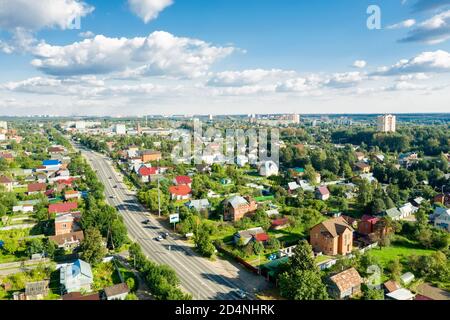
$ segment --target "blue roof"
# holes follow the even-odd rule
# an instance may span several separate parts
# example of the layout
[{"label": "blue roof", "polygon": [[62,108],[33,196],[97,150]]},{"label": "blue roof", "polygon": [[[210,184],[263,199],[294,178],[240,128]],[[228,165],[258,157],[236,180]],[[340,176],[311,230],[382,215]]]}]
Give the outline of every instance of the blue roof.
[{"label": "blue roof", "polygon": [[1,239],[0,241],[0,248],[2,248],[4,244],[4,243]]},{"label": "blue roof", "polygon": [[45,166],[49,166],[58,165],[60,164],[60,161],[58,160],[45,160],[41,163]]}]

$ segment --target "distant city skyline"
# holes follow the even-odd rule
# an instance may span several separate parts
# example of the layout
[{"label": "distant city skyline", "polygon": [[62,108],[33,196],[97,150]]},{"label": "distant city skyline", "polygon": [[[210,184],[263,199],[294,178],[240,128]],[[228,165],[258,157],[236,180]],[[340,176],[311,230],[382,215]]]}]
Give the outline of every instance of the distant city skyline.
[{"label": "distant city skyline", "polygon": [[[182,0],[117,0],[111,1],[89,0],[0,0],[0,115],[22,116],[44,114],[59,116],[131,116],[189,114],[214,115],[298,113],[303,114],[393,114],[449,111],[450,89],[450,0],[395,0],[361,1],[221,0],[202,1]],[[368,5],[377,5],[381,11],[381,30],[371,30],[366,26]]]}]

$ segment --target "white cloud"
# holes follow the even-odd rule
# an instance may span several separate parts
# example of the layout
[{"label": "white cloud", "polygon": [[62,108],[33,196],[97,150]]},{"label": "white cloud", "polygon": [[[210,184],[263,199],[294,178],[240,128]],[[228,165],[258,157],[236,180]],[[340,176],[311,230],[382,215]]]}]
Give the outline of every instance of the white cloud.
[{"label": "white cloud", "polygon": [[173,0],[128,0],[128,3],[131,10],[134,13],[139,17],[146,23],[157,18],[160,12],[161,12],[167,7],[173,4]]},{"label": "white cloud", "polygon": [[359,83],[368,77],[364,73],[358,72],[347,72],[345,73],[338,73],[334,74],[328,79],[324,82],[327,85],[333,87],[346,87],[353,86]]},{"label": "white cloud", "polygon": [[450,38],[450,10],[440,13],[425,21],[421,23],[414,29],[410,31],[406,37],[400,40],[400,42],[419,42],[429,44],[438,44],[444,42]]},{"label": "white cloud", "polygon": [[367,62],[363,60],[357,60],[353,63],[353,67],[358,68],[365,68],[367,66]]},{"label": "white cloud", "polygon": [[208,86],[225,87],[238,87],[256,84],[265,81],[270,81],[275,79],[279,79],[287,77],[291,77],[295,75],[295,71],[288,71],[277,69],[268,70],[260,69],[251,69],[253,70],[233,71],[226,71],[215,74],[208,82]]},{"label": "white cloud", "polygon": [[414,19],[407,19],[409,20],[405,20],[399,23],[388,26],[387,29],[395,29],[410,28],[416,24],[416,20]]},{"label": "white cloud", "polygon": [[398,81],[404,81],[421,80],[427,80],[431,77],[424,73],[416,73],[414,74],[409,74],[401,75],[398,79]]},{"label": "white cloud", "polygon": [[79,37],[86,38],[92,38],[96,35],[94,33],[90,31],[85,31],[87,32],[82,32],[78,34]]},{"label": "white cloud", "polygon": [[235,48],[229,47],[217,47],[203,41],[189,38],[177,37],[167,32],[155,31],[147,37],[125,38],[109,38],[101,35],[65,46],[55,46],[45,43],[41,43],[32,51],[36,58],[32,62],[33,66],[50,75],[63,75],[67,76],[89,74],[106,74],[116,72],[122,72],[126,70],[136,70],[136,76],[163,76],[186,77],[197,77],[205,74],[213,63],[233,52]]},{"label": "white cloud", "polygon": [[62,29],[67,29],[75,18],[80,18],[85,16],[92,12],[94,8],[78,0],[0,0],[0,28],[11,31],[17,28],[22,28],[26,30],[37,30],[45,28],[52,28],[56,27]]},{"label": "white cloud", "polygon": [[403,74],[415,73],[436,72],[450,72],[450,55],[447,51],[441,50],[436,51],[424,52],[413,58],[409,59],[403,59],[393,65],[389,67],[383,67],[379,68],[377,72],[374,73],[374,75],[386,75],[384,76]]}]

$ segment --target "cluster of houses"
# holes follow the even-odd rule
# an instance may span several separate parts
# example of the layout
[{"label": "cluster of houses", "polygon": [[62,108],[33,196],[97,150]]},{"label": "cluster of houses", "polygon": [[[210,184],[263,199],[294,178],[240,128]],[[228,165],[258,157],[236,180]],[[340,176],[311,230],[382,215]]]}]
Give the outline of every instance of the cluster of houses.
[{"label": "cluster of houses", "polygon": [[[124,300],[130,291],[128,285],[124,282],[107,287],[100,292],[93,292],[94,275],[90,264],[80,259],[73,262],[61,264],[56,267],[60,274],[59,281],[61,292],[61,300]],[[26,283],[24,292],[16,292],[12,295],[14,300],[43,300],[49,295],[49,280],[42,280],[40,281],[30,282]]]}]

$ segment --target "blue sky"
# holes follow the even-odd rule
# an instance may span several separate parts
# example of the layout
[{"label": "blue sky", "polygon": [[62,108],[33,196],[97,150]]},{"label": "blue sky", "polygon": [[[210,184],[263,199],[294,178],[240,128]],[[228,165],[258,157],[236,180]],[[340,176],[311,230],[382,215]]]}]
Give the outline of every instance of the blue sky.
[{"label": "blue sky", "polygon": [[[450,0],[317,0],[313,1],[287,0],[67,0],[43,0],[38,4],[32,0],[0,0],[0,29],[0,114],[13,113],[21,114],[40,113],[43,108],[54,114],[125,114],[177,113],[267,113],[290,112],[373,112],[448,111],[450,60]],[[381,10],[381,30],[369,30],[366,25],[368,5],[377,4]],[[81,30],[69,30],[64,24],[64,20],[81,15]],[[45,5],[52,5],[52,14],[45,10]],[[30,15],[17,13],[23,9]]]}]

